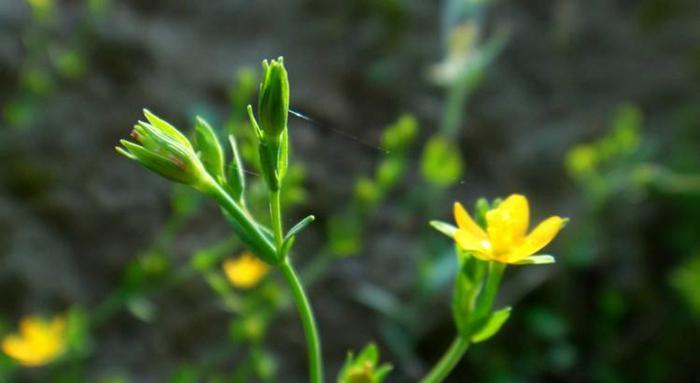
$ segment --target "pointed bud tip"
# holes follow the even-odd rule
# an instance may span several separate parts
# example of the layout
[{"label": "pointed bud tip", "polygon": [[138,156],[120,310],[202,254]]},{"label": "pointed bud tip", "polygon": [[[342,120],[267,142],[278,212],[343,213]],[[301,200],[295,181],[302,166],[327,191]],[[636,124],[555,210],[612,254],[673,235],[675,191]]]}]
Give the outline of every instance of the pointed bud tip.
[{"label": "pointed bud tip", "polygon": [[118,146],[115,146],[115,150],[120,154],[132,160],[137,160],[137,158],[132,154],[126,150],[122,147]]}]

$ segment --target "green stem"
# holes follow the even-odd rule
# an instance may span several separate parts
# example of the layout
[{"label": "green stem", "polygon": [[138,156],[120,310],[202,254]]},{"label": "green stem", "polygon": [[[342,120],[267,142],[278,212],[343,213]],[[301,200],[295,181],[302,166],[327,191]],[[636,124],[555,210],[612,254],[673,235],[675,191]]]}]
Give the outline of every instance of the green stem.
[{"label": "green stem", "polygon": [[[279,268],[286,280],[290,288],[301,319],[305,335],[309,360],[310,383],[323,383],[323,369],[320,340],[313,312],[309,301],[302,284],[286,254],[281,254],[283,261],[279,264]],[[270,190],[270,204],[272,227],[274,233],[275,243],[278,253],[282,251],[283,237],[283,229],[281,213],[280,190]]]},{"label": "green stem", "polygon": [[[470,343],[470,337],[467,335],[459,335],[455,339],[447,351],[436,365],[420,383],[438,383],[444,380],[461,359],[468,348]],[[490,262],[488,266],[488,273],[484,288],[473,314],[477,318],[485,317],[490,310],[496,297],[503,274],[505,268],[505,264],[494,262]]]},{"label": "green stem", "polygon": [[270,191],[270,204],[272,227],[274,233],[275,243],[278,253],[281,249],[283,240],[283,229],[281,215],[280,190],[275,191]]},{"label": "green stem", "polygon": [[316,324],[311,307],[302,285],[288,258],[286,258],[279,266],[280,270],[284,276],[292,291],[293,297],[303,324],[309,357],[310,383],[323,383],[323,368],[320,341]]},{"label": "green stem", "polygon": [[464,336],[457,336],[454,340],[449,348],[432,370],[419,383],[438,383],[443,381],[460,361],[469,346],[470,342],[468,338]]},{"label": "green stem", "polygon": [[257,255],[269,262],[276,260],[277,252],[275,247],[265,236],[255,222],[243,208],[217,183],[210,177],[207,178],[200,189],[215,199],[218,203],[231,217],[241,232],[237,233],[241,240],[253,250],[255,251]]}]

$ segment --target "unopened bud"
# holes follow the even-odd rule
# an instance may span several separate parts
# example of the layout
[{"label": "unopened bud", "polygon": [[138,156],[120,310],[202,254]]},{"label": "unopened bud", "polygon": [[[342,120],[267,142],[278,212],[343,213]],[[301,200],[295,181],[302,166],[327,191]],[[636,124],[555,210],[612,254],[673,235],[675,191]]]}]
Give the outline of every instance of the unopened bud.
[{"label": "unopened bud", "polygon": [[260,121],[260,128],[267,139],[279,141],[283,132],[286,128],[289,108],[289,85],[287,72],[283,64],[283,58],[279,57],[277,60],[267,61],[263,61],[263,80],[260,87],[258,110],[258,114]]}]

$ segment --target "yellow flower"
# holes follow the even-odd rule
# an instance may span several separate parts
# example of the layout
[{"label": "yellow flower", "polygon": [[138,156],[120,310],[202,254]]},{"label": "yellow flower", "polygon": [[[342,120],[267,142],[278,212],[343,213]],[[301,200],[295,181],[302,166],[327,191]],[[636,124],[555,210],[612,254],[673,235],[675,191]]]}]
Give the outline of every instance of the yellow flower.
[{"label": "yellow flower", "polygon": [[19,333],[8,335],[2,341],[2,349],[4,353],[16,360],[21,364],[28,367],[35,367],[47,364],[59,357],[65,351],[67,342],[66,335],[66,328],[65,319],[59,315],[51,320],[49,320],[33,316],[29,316],[22,319],[19,324]]},{"label": "yellow flower", "polygon": [[224,262],[223,267],[225,273],[229,281],[234,287],[241,288],[250,288],[256,285],[269,271],[269,265],[260,260],[249,252],[245,252],[235,259],[229,259]]},{"label": "yellow flower", "polygon": [[470,216],[459,202],[454,203],[454,216],[458,226],[452,236],[459,247],[463,250],[469,252],[479,259],[489,261],[512,264],[549,263],[554,262],[553,257],[546,255],[533,255],[548,244],[565,224],[567,220],[558,216],[549,217],[538,225],[528,235],[529,217],[529,208],[527,199],[523,195],[513,194],[504,200],[498,207],[486,212],[486,230],[482,229]]}]

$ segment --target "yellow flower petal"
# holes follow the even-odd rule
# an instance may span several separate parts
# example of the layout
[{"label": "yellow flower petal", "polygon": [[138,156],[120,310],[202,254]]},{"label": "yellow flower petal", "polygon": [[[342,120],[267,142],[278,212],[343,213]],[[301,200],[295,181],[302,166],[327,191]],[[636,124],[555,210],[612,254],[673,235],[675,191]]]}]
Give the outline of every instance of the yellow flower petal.
[{"label": "yellow flower petal", "polygon": [[453,209],[455,221],[459,228],[470,233],[474,237],[480,240],[484,240],[488,238],[486,233],[471,217],[463,206],[459,202],[455,202]]},{"label": "yellow flower petal", "polygon": [[224,262],[223,269],[229,281],[234,287],[241,288],[250,288],[256,285],[269,271],[269,267],[267,264],[248,252],[244,252],[242,255],[235,259],[229,259]]},{"label": "yellow flower petal", "polygon": [[458,229],[454,235],[454,239],[457,244],[459,248],[465,251],[474,251],[484,253],[490,253],[491,247],[489,242],[484,239],[478,238],[468,231],[463,229]]},{"label": "yellow flower petal", "polygon": [[529,223],[529,207],[528,200],[523,195],[513,194],[508,197],[499,205],[499,209],[507,211],[510,218],[510,225],[514,235],[521,238],[524,237],[527,231]]},{"label": "yellow flower petal", "polygon": [[529,218],[529,207],[526,198],[521,195],[513,194],[504,201],[496,208],[491,210],[486,213],[487,227],[488,236],[493,248],[494,253],[502,255],[508,253],[515,247],[520,245],[524,239],[528,224]]},{"label": "yellow flower petal", "polygon": [[30,367],[40,366],[51,362],[63,353],[66,347],[65,326],[64,318],[58,317],[49,322],[37,317],[25,317],[20,321],[19,328],[19,333],[10,335],[4,338],[1,346],[4,353],[16,360],[23,365]]},{"label": "yellow flower petal", "polygon": [[563,226],[565,220],[558,216],[552,216],[540,223],[525,239],[523,243],[508,254],[503,257],[507,263],[515,263],[524,259],[534,254],[551,242],[556,235]]}]

